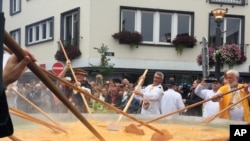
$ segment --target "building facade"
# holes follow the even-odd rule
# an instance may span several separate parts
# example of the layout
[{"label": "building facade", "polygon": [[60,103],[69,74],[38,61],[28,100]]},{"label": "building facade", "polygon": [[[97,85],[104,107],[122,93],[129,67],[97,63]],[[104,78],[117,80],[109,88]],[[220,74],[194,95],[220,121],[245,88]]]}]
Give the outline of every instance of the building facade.
[{"label": "building facade", "polygon": [[[250,9],[247,0],[147,0],[106,0],[102,1],[98,0],[62,0],[58,1],[44,0],[12,0],[8,1],[3,1],[3,9],[6,19],[5,28],[21,47],[25,47],[33,53],[36,57],[39,65],[43,65],[48,70],[52,70],[52,66],[56,61],[54,55],[59,48],[58,41],[61,40],[65,44],[73,45],[81,50],[82,56],[71,61],[74,68],[82,68],[86,70],[91,74],[91,68],[90,64],[98,65],[100,62],[100,55],[93,47],[99,47],[103,44],[109,48],[110,57],[110,63],[114,64],[114,71],[112,77],[117,77],[119,78],[128,77],[131,82],[135,82],[145,69],[149,69],[147,82],[151,82],[151,77],[155,71],[162,71],[166,76],[166,80],[172,76],[176,78],[179,83],[188,83],[199,77],[202,78],[202,66],[198,65],[196,60],[203,46],[201,42],[204,36],[208,41],[208,46],[214,46],[216,35],[216,23],[211,11],[218,8],[223,8],[228,10],[220,27],[222,31],[221,38],[224,44],[233,43],[237,44],[247,57],[250,56],[248,49],[248,45],[250,42],[249,34],[250,26],[250,19],[249,15]],[[117,40],[112,37],[113,34],[123,30],[130,31],[138,31],[144,39],[139,43],[138,48],[131,48],[129,44]],[[197,40],[197,44],[191,48],[184,48],[183,54],[177,54],[176,50],[172,43],[176,36],[185,33],[194,36]],[[246,81],[250,80],[249,73],[249,69],[250,58],[242,64],[233,66],[233,68],[239,71]],[[215,76],[215,67],[208,70],[211,76]],[[229,68],[225,65],[221,70],[221,74]]]}]

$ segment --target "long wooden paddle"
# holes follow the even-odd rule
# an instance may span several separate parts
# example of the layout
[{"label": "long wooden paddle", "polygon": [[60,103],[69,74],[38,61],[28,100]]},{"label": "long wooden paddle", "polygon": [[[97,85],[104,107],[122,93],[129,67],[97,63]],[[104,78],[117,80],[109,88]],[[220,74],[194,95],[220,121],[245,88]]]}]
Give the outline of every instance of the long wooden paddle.
[{"label": "long wooden paddle", "polygon": [[[31,62],[28,64],[28,68],[39,78],[62,102],[65,106],[67,106],[70,111],[89,129],[100,141],[105,141],[105,140],[95,129],[83,116],[68,100],[64,95],[62,95],[60,91],[48,77],[49,76],[46,76],[39,66],[33,62]],[[19,60],[23,59],[25,56],[26,55],[23,50],[12,38],[5,30],[4,35],[4,44],[17,56]]]},{"label": "long wooden paddle", "polygon": [[[146,123],[151,123],[155,121],[159,120],[168,116],[178,113],[190,108],[197,106],[213,99],[215,98],[213,97],[211,98],[209,98],[207,99],[193,104],[185,107],[181,109],[168,113],[155,118],[150,120],[146,121]],[[241,89],[245,87],[243,85],[242,87],[238,88],[222,94],[220,95],[223,96],[229,94],[233,92]]]},{"label": "long wooden paddle", "polygon": [[150,125],[149,124],[142,121],[128,114],[113,106],[108,103],[105,102],[94,96],[90,94],[85,90],[78,87],[63,79],[58,77],[50,72],[49,72],[46,70],[42,68],[41,69],[42,71],[50,77],[59,81],[74,89],[75,89],[80,92],[86,96],[95,100],[109,108],[115,111],[120,114],[122,114],[128,118],[135,121],[135,122],[139,123],[144,126],[149,128],[162,135],[165,134],[156,128]]},{"label": "long wooden paddle", "polygon": [[13,91],[19,96],[32,106],[37,110],[43,115],[47,118],[53,123],[66,132],[68,132],[66,130],[62,128],[62,126],[51,117],[39,107],[31,101],[24,96],[19,92],[13,88],[8,88]]},{"label": "long wooden paddle", "polygon": [[[87,110],[87,111],[91,116],[93,119],[93,116],[91,112],[88,104],[86,99],[84,95],[81,94],[81,96],[83,100],[85,106]],[[70,61],[70,59],[69,59],[67,54],[64,48],[64,46],[61,41],[60,39],[59,42],[59,43],[62,50],[66,59],[66,61]],[[69,67],[75,81],[76,82],[78,82],[74,71],[71,64],[70,62]]]},{"label": "long wooden paddle", "polygon": [[[123,125],[120,125],[119,123],[121,120],[123,116],[121,113],[120,115],[116,122],[114,123],[109,124],[107,127],[108,130],[116,131],[120,131],[118,130],[122,129]],[[146,69],[143,74],[140,78],[138,83],[135,88],[135,90],[138,90],[141,85],[142,87],[142,84],[145,78],[148,71],[148,69]],[[126,105],[123,110],[124,113],[126,113],[135,95],[135,93],[133,92],[128,101]]]},{"label": "long wooden paddle", "polygon": [[11,114],[15,115],[28,120],[34,122],[45,126],[53,130],[54,131],[60,131],[66,133],[67,133],[67,131],[63,129],[62,129],[59,127],[52,124],[46,122],[37,118],[22,111],[11,107],[9,107],[9,110]]},{"label": "long wooden paddle", "polygon": [[249,97],[250,97],[250,94],[248,94],[242,98],[238,101],[232,104],[231,104],[217,113],[217,114],[211,116],[202,121],[201,123],[208,123],[215,119],[217,117],[221,114],[228,110],[236,105]]}]

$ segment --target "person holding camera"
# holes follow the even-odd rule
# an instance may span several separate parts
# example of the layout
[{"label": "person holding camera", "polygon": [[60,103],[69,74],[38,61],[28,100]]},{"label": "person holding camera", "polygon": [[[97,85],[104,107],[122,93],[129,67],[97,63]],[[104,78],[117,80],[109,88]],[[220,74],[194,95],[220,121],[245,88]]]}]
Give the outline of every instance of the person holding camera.
[{"label": "person holding camera", "polygon": [[[223,80],[219,79],[219,80],[214,78],[210,79],[202,80],[200,84],[195,88],[195,94],[204,100],[211,98],[215,95],[218,90],[222,85],[223,84]],[[203,112],[202,117],[204,117],[206,118],[219,112],[219,103],[211,101],[208,101],[203,104]],[[207,89],[206,86],[208,83],[212,83],[212,89]]]},{"label": "person holding camera", "polygon": [[[194,80],[189,93],[185,99],[183,99],[183,101],[187,107],[188,106],[194,104],[203,100],[198,96],[195,93],[195,89],[201,81],[202,80],[197,79],[195,80]],[[202,105],[199,105],[188,109],[185,113],[183,113],[184,115],[193,116],[202,116]]]}]

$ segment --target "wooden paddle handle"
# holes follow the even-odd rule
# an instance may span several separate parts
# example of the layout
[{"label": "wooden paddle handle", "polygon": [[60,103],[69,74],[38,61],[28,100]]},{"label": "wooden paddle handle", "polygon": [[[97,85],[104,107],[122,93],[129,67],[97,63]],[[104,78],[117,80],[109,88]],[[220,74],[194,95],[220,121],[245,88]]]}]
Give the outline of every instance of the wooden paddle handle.
[{"label": "wooden paddle handle", "polygon": [[42,68],[40,69],[44,71],[44,73],[45,73],[52,78],[57,80],[74,89],[80,92],[86,96],[95,100],[107,107],[115,111],[120,114],[122,114],[128,118],[129,118],[134,121],[139,123],[163,135],[163,133],[161,131],[154,127],[134,117],[124,112],[113,106],[108,103],[107,103],[92,95],[80,88],[65,80],[61,78],[60,78],[53,74],[47,71]]},{"label": "wooden paddle handle", "polygon": [[31,101],[24,96],[19,92],[13,88],[11,88],[9,89],[15,92],[15,93],[27,102],[37,110],[41,113],[52,122],[58,126],[61,127],[63,127],[51,117],[39,107],[36,105]]},{"label": "wooden paddle handle", "polygon": [[67,60],[69,60],[68,56],[61,41],[60,39],[59,41],[59,45],[61,48],[63,52],[66,59]]},{"label": "wooden paddle handle", "polygon": [[[150,120],[145,123],[150,123],[161,119],[168,116],[178,113],[190,108],[200,105],[204,103],[213,99],[215,98],[213,97],[211,98],[209,98],[207,99],[193,104],[185,107],[181,109],[168,113],[160,116],[156,118]],[[223,96],[231,93],[232,92],[239,90],[243,88],[244,88],[244,86],[239,88],[238,88],[230,91],[220,95]]]},{"label": "wooden paddle handle", "polygon": [[[88,113],[91,114],[91,112],[88,104],[86,99],[84,95],[81,95],[82,98],[85,106],[87,110]],[[63,51],[65,57],[67,61],[70,61],[66,52],[64,48],[64,46],[61,41],[60,39],[59,42],[60,46]],[[71,62],[69,66],[69,67],[73,76],[73,77],[76,83],[77,82],[78,82],[74,71],[72,67]]]},{"label": "wooden paddle handle", "polygon": [[[70,61],[70,59],[69,59],[64,47],[64,46],[61,41],[60,39],[59,42],[60,46],[63,51],[65,57],[67,61]],[[74,72],[72,67],[71,62],[69,66],[69,67],[73,76],[73,77],[75,81],[76,83],[77,81],[77,80]]]},{"label": "wooden paddle handle", "polygon": [[[104,141],[104,139],[93,127],[83,116],[68,100],[65,96],[61,94],[61,92],[54,84],[44,73],[38,65],[33,62],[31,62],[28,64],[28,68],[39,78],[63,103],[66,107],[67,106],[70,111],[86,126],[99,140]],[[25,56],[26,55],[23,50],[12,38],[5,30],[4,35],[4,42],[7,47],[17,56],[19,60],[22,60]]]},{"label": "wooden paddle handle", "polygon": [[67,133],[67,131],[60,128],[51,124],[41,120],[22,111],[11,107],[9,107],[10,113],[15,115],[26,119],[32,121],[43,125],[51,129],[55,129],[61,131],[65,133]]},{"label": "wooden paddle handle", "polygon": [[[146,69],[143,74],[141,78],[135,88],[135,90],[139,89],[139,88],[142,84],[145,78],[148,71],[148,69]],[[123,112],[125,112],[126,113],[128,108],[130,105],[135,95],[135,93],[133,92],[128,101],[124,109],[123,108]],[[121,118],[122,120],[123,115],[121,114],[116,122],[118,122],[116,123],[120,122]]]},{"label": "wooden paddle handle", "polygon": [[231,104],[225,108],[220,111],[216,114],[210,117],[209,117],[202,121],[202,123],[208,123],[213,120],[221,114],[226,111],[238,104],[249,97],[250,97],[250,94],[248,94],[242,98],[238,101],[232,104]]}]

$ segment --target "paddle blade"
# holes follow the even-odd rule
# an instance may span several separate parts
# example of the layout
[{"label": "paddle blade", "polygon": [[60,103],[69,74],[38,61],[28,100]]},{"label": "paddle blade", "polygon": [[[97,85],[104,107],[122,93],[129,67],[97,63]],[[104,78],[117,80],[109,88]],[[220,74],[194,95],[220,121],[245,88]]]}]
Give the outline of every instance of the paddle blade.
[{"label": "paddle blade", "polygon": [[114,123],[112,123],[107,126],[107,130],[116,131],[120,131],[124,126],[124,125],[116,122]]},{"label": "paddle blade", "polygon": [[138,135],[144,135],[145,134],[143,130],[139,128],[135,125],[133,124],[131,124],[125,127],[125,131],[128,133],[132,133]]},{"label": "paddle blade", "polygon": [[167,131],[169,130],[163,129],[161,130],[163,134],[157,133],[158,132],[153,133],[152,138],[151,136],[151,141],[167,141],[173,138],[173,136]]}]

